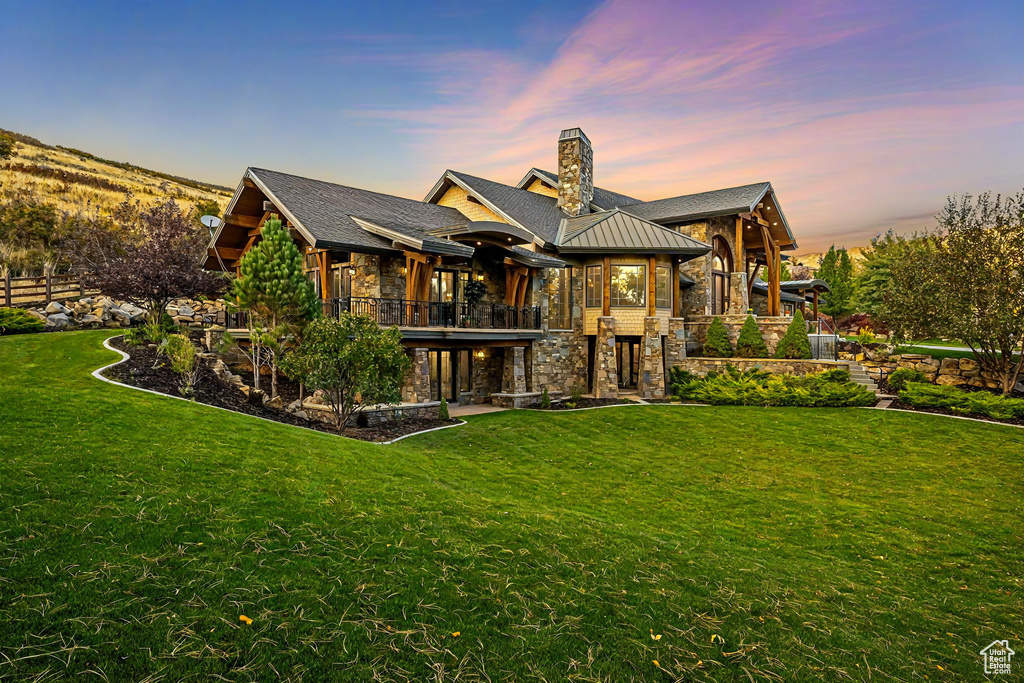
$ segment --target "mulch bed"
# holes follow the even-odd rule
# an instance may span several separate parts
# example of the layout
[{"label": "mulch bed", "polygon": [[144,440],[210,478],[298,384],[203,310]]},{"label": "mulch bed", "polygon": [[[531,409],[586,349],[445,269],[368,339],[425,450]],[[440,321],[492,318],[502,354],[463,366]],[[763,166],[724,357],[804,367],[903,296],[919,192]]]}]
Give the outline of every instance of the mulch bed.
[{"label": "mulch bed", "polygon": [[[198,403],[214,406],[283,423],[334,434],[339,433],[327,424],[314,420],[305,420],[282,410],[262,405],[251,405],[247,396],[235,386],[218,378],[211,368],[212,360],[200,359],[202,366],[194,390],[194,399]],[[155,347],[150,345],[132,346],[125,343],[122,336],[110,340],[110,345],[128,354],[129,359],[120,364],[102,371],[104,376],[115,381],[164,394],[181,397],[178,376],[172,372],[166,359],[158,354]],[[447,420],[416,418],[409,418],[371,427],[348,427],[343,436],[371,442],[387,441],[420,431],[460,423],[455,419]],[[285,406],[298,398],[299,390],[297,383],[279,375],[278,388]],[[232,372],[241,376],[244,382],[250,385],[253,377],[251,372],[232,368]],[[261,376],[261,382],[269,390],[270,376]]]},{"label": "mulch bed", "polygon": [[553,411],[578,409],[600,407],[612,405],[628,404],[634,402],[627,399],[620,399],[606,398],[602,399],[590,398],[581,398],[573,407],[567,406],[565,400],[552,401],[550,408],[542,408],[538,402],[523,407],[527,409],[540,410],[549,410]]},{"label": "mulch bed", "polygon": [[1024,426],[1024,419],[1016,418],[1005,420],[998,420],[984,415],[959,413],[947,408],[932,408],[918,407],[901,402],[898,398],[893,400],[889,408],[917,412],[938,414],[959,417],[963,417],[1001,424],[1019,425]]}]

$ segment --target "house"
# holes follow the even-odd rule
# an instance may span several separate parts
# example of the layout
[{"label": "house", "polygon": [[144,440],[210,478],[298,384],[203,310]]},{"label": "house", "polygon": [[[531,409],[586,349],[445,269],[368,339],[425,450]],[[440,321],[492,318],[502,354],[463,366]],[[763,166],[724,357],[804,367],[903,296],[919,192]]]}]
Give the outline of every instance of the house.
[{"label": "house", "polygon": [[212,240],[205,267],[235,271],[242,255],[260,239],[260,227],[272,215],[280,216],[303,251],[307,270],[329,315],[345,311],[369,315],[383,325],[398,325],[413,363],[402,397],[409,403],[441,400],[521,405],[546,388],[550,393],[579,391],[606,398],[634,390],[649,398],[665,395],[666,364],[685,356],[686,341],[695,342],[714,315],[739,328],[749,308],[762,310],[761,325],[785,329],[784,305],[804,305],[803,291],[783,292],[779,279],[781,251],[795,249],[796,242],[770,182],[647,201],[595,186],[593,145],[580,128],[563,129],[558,139],[556,172],[532,168],[513,186],[447,169],[421,202],[259,168],[247,169]]}]

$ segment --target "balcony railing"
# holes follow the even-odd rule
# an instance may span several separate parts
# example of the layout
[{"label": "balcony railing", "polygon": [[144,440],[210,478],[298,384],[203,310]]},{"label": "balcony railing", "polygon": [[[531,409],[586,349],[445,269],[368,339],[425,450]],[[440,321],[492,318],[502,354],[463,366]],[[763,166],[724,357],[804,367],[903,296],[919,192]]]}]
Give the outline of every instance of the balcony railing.
[{"label": "balcony railing", "polygon": [[[337,318],[343,312],[368,316],[382,326],[464,328],[513,330],[520,329],[540,329],[540,306],[518,307],[504,304],[453,302],[435,302],[380,298],[348,297],[322,301],[323,315]],[[226,324],[229,329],[245,329],[247,317],[245,312],[227,312]]]},{"label": "balcony railing", "polygon": [[536,306],[525,306],[521,307],[503,304],[481,303],[419,301],[400,299],[357,297],[348,297],[323,301],[324,314],[336,317],[342,312],[368,316],[383,326],[495,329],[540,329],[540,308]]}]

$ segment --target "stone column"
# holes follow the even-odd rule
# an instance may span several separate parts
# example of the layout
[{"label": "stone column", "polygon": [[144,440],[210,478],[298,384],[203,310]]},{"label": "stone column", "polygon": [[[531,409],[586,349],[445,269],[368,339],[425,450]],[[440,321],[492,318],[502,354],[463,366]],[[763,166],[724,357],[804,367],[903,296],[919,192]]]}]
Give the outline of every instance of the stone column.
[{"label": "stone column", "polygon": [[666,338],[665,349],[665,362],[666,368],[674,367],[678,363],[686,359],[687,355],[686,350],[686,338],[685,323],[683,318],[670,318],[668,322],[668,334]]},{"label": "stone column", "polygon": [[747,311],[750,306],[747,293],[747,272],[733,272],[729,278],[730,294],[730,304],[728,313],[736,315],[746,315]]},{"label": "stone column", "polygon": [[402,392],[402,400],[406,403],[422,403],[430,400],[429,351],[425,348],[414,348],[409,350],[412,364],[405,377]]},{"label": "stone column", "polygon": [[638,392],[641,398],[665,398],[665,368],[660,329],[660,317],[645,317],[644,322],[644,335],[642,339],[639,373]]},{"label": "stone column", "polygon": [[597,318],[597,330],[594,366],[595,377],[593,383],[593,390],[596,398],[618,398],[618,381],[616,351],[615,318],[610,316],[602,316]]},{"label": "stone column", "polygon": [[509,394],[521,394],[526,393],[525,347],[506,347],[503,370],[502,393]]}]

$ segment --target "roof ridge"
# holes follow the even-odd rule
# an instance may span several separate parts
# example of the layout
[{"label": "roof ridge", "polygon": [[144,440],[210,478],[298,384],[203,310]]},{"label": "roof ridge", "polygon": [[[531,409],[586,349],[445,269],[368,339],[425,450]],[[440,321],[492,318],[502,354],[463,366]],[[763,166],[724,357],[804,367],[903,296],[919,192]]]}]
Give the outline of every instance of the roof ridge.
[{"label": "roof ridge", "polygon": [[[390,199],[396,199],[416,204],[422,206],[439,206],[424,201],[355,186],[294,174],[276,170],[257,167],[249,167],[248,171],[257,172],[271,173],[314,183],[336,187],[363,193],[371,194]],[[448,207],[438,207],[441,208],[450,208]]]}]

